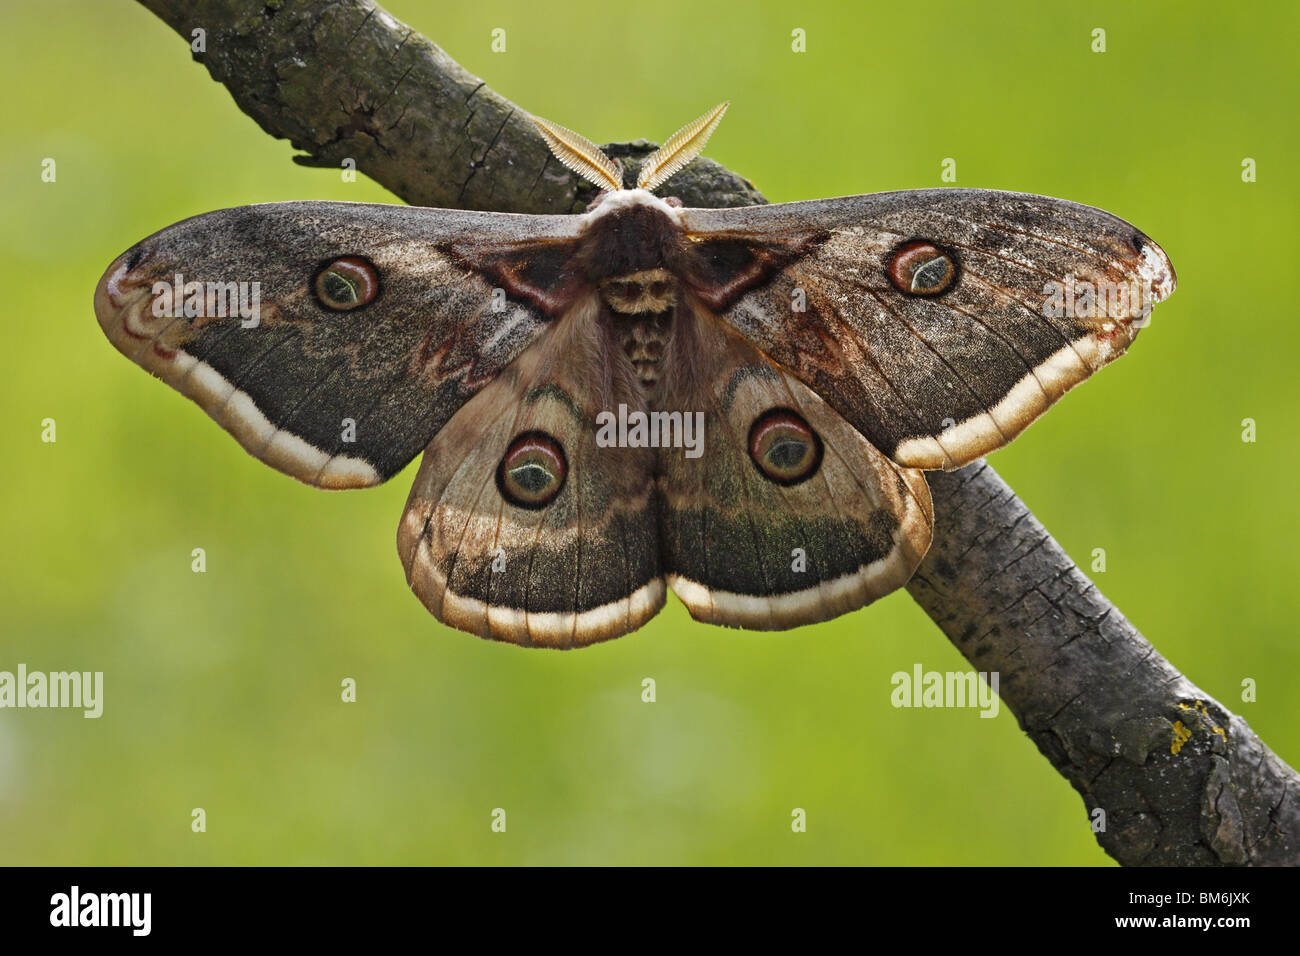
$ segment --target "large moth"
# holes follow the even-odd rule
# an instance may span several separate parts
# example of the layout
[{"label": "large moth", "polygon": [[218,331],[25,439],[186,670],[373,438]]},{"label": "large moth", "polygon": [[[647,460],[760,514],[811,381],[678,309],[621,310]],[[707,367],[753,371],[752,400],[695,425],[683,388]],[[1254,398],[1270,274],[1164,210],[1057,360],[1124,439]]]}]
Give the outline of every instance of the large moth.
[{"label": "large moth", "polygon": [[532,646],[577,647],[632,632],[658,612],[670,587],[699,621],[756,629],[785,629],[851,612],[905,584],[928,549],[933,513],[923,469],[956,468],[1007,443],[1072,387],[1123,353],[1176,278],[1165,252],[1135,227],[1101,210],[1040,196],[951,187],[722,210],[686,208],[653,192],[702,150],[727,104],[723,104],[672,136],[641,168],[635,188],[624,188],[622,167],[571,130],[537,121],[556,158],[602,190],[583,215],[522,215],[336,202],[273,203],[211,212],[168,227],[132,247],[110,265],[94,293],[97,317],[113,346],[198,404],[258,459],[306,483],[330,489],[379,485],[425,450],[400,526],[397,544],[410,587],[438,620],[484,637]]}]

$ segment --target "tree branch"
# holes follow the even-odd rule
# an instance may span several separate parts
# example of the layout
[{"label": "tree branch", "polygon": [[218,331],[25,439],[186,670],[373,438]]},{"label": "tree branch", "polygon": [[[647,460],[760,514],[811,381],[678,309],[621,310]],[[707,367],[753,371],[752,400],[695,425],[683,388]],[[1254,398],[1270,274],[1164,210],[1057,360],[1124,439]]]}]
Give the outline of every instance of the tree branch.
[{"label": "tree branch", "polygon": [[[1092,585],[996,473],[981,461],[952,474],[929,473],[935,506],[935,540],[907,589],[977,670],[1000,673],[1000,696],[1047,759],[1080,793],[1089,812],[1106,811],[1100,846],[1124,865],[1300,864],[1300,776],[1267,748],[1244,722],[1180,675]],[[345,159],[412,204],[536,213],[580,211],[594,192],[554,161],[524,112],[461,68],[436,45],[367,0],[139,0],[188,40],[202,28],[206,51],[194,54],[266,133],[292,141],[303,165],[340,167]],[[673,179],[673,191],[689,206],[737,206],[765,201],[749,182],[711,161],[698,159]],[[611,146],[631,178],[652,144],[640,142]]]},{"label": "tree branch", "polygon": [[1180,674],[1093,585],[992,468],[980,461],[954,473],[928,473],[936,511],[935,541],[907,590],[978,670],[1000,672],[1000,696],[1047,759],[1080,792],[1091,816],[1098,807],[1105,812],[1106,831],[1096,834],[1102,847],[1120,863],[1145,865],[1296,864],[1300,859],[1300,777],[1260,741],[1248,725]]}]

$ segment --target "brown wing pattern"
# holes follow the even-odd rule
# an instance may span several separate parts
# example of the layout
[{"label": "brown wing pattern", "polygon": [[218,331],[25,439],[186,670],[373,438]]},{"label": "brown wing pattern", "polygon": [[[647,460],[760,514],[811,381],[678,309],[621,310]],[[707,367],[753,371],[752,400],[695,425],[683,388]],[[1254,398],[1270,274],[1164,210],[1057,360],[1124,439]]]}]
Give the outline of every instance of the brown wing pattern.
[{"label": "brown wing pattern", "polygon": [[[710,302],[722,320],[819,394],[873,443],[902,466],[955,468],[1007,443],[1073,386],[1124,352],[1146,320],[1150,305],[1171,294],[1175,275],[1163,250],[1133,226],[1103,211],[1046,197],[980,190],[939,189],[726,210],[684,210],[683,224],[694,239],[753,246],[755,260],[798,246],[809,251],[767,271],[760,282]],[[703,292],[724,287],[713,281]]]},{"label": "brown wing pattern", "polygon": [[[897,467],[803,384],[722,325],[699,304],[679,310],[677,333],[668,350],[666,401],[685,415],[702,412],[705,454],[692,459],[677,448],[660,449],[659,468],[661,549],[668,582],[697,620],[762,630],[782,629],[832,618],[869,603],[906,583],[929,546],[932,520],[929,492],[921,472]],[[707,372],[692,374],[688,353],[710,356]],[[785,457],[764,438],[766,432],[785,442]]]},{"label": "brown wing pattern", "polygon": [[[576,217],[545,217],[430,210],[375,204],[303,202],[249,206],[205,214],[171,226],[137,244],[111,264],[95,290],[95,310],[107,337],[122,353],[195,401],[253,455],[302,481],[328,488],[365,486],[384,481],[410,461],[457,409],[529,345],[582,291],[577,283],[554,283],[543,298],[531,281],[577,239]],[[494,268],[476,272],[465,265],[469,252],[488,260]]]},{"label": "brown wing pattern", "polygon": [[653,483],[654,455],[646,448],[602,447],[597,444],[596,414],[621,404],[644,411],[645,403],[634,382],[631,365],[597,319],[598,305],[589,297],[553,325],[536,344],[465,405],[428,445],[399,529],[398,547],[410,585],[429,611],[445,623],[488,638],[533,646],[572,647],[616,637],[640,626],[660,609],[664,599]]},{"label": "brown wing pattern", "polygon": [[[618,191],[588,216],[518,216],[345,203],[282,203],[209,213],[163,230],[116,259],[94,295],[100,325],[117,349],[195,401],[257,457],[299,479],[328,489],[378,484],[426,449],[397,537],[408,582],[427,609],[445,623],[490,638],[533,646],[578,647],[634,630],[659,611],[669,584],[699,621],[758,629],[785,628],[835,617],[905,584],[928,548],[933,518],[922,468],[954,468],[1007,443],[1074,385],[1123,353],[1176,279],[1164,251],[1130,224],[1099,210],[1038,196],[947,188],[730,210],[677,209],[642,192]],[[701,423],[701,452],[600,440],[600,421],[615,410]],[[655,376],[643,379],[623,346],[641,333],[663,349]],[[610,310],[636,282],[651,282],[654,318]]]}]

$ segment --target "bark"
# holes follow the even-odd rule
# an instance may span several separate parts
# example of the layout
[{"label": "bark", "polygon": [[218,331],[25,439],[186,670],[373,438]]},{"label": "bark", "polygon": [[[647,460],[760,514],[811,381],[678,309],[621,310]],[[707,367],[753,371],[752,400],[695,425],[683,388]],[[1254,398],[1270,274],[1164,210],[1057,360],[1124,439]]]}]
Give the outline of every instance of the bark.
[{"label": "bark", "polygon": [[[907,589],[977,670],[1000,673],[1000,695],[1045,757],[1081,793],[1092,823],[1103,810],[1106,829],[1096,834],[1102,848],[1123,865],[1300,865],[1300,776],[1264,745],[1247,724],[1182,676],[1087,579],[997,474],[982,461],[950,474],[930,473],[936,520],[934,543]],[[291,140],[303,165],[339,167],[347,160],[411,204],[533,213],[579,211],[595,193],[553,160],[523,110],[499,96],[427,39],[367,0],[138,0],[190,42],[201,28],[206,51],[193,54],[233,95],[238,106],[271,135]],[[689,206],[734,206],[765,201],[748,181],[711,161],[699,158],[673,179],[673,191]],[[608,147],[623,162],[628,179],[654,145],[641,141]]]},{"label": "bark", "polygon": [[935,541],[907,589],[977,670],[999,673],[1001,697],[1042,753],[1082,796],[1092,821],[1098,808],[1104,811],[1106,828],[1096,836],[1107,853],[1125,865],[1295,865],[1300,859],[1300,777],[1256,736],[1247,723],[1183,677],[1094,586],[993,469],[981,460],[955,473],[928,473],[936,510]]}]

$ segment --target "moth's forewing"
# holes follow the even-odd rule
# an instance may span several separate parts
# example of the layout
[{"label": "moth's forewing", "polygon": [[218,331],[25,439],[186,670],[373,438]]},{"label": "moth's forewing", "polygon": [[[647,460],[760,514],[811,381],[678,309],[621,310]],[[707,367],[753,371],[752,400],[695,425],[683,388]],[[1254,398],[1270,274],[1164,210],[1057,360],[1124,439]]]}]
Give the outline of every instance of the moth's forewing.
[{"label": "moth's forewing", "polygon": [[1172,293],[1176,277],[1165,253],[1135,227],[1101,210],[1038,196],[981,190],[938,189],[725,210],[683,210],[683,225],[697,239],[720,237],[752,247],[754,261],[800,242],[806,252],[769,273],[765,281],[710,303],[725,322],[808,385],[897,463],[918,468],[957,467],[1008,442],[1072,387],[1123,353],[1145,322],[1150,306]]},{"label": "moth's forewing", "polygon": [[250,206],[210,213],[178,223],[140,242],[112,263],[95,289],[95,311],[108,339],[125,355],[193,400],[255,456],[302,481],[329,488],[366,486],[383,481],[404,467],[461,405],[535,340],[552,318],[547,305],[466,266],[461,245],[470,238],[478,247],[572,240],[575,217],[536,217],[421,209],[379,204],[299,202]]}]

